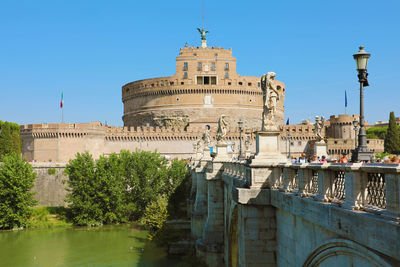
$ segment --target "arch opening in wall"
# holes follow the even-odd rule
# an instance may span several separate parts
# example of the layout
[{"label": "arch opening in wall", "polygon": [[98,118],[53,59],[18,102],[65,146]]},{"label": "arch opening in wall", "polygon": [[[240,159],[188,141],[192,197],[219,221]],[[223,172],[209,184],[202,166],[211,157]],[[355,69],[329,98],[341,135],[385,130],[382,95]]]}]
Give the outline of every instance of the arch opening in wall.
[{"label": "arch opening in wall", "polygon": [[392,266],[377,254],[374,252],[352,241],[345,239],[331,239],[324,242],[316,249],[310,254],[304,263],[302,267],[316,266],[314,267],[343,266],[374,266],[378,267],[383,266],[387,267]]}]

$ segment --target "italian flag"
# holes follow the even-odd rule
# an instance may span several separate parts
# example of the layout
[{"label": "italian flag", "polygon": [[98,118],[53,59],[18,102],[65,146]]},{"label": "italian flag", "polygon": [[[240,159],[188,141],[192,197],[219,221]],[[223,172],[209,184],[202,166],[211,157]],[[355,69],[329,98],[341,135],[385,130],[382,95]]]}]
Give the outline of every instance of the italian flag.
[{"label": "italian flag", "polygon": [[63,98],[63,93],[62,91],[61,97],[60,108],[63,108],[64,101]]}]

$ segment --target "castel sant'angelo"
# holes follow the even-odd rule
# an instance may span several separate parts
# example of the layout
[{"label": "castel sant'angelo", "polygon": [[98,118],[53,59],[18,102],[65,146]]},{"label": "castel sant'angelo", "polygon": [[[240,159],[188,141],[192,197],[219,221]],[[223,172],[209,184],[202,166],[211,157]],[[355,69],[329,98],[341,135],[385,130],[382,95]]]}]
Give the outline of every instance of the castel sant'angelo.
[{"label": "castel sant'angelo", "polygon": [[[22,154],[28,161],[57,162],[66,162],[75,157],[75,153],[87,151],[97,158],[102,154],[118,153],[123,149],[134,151],[138,149],[153,151],[157,150],[161,154],[172,157],[189,158],[193,152],[193,144],[201,138],[205,130],[209,128],[211,138],[215,138],[218,120],[223,114],[228,125],[227,139],[230,144],[231,153],[238,154],[240,145],[239,138],[242,137],[242,148],[248,155],[255,152],[255,131],[260,130],[262,124],[263,102],[263,94],[260,83],[260,77],[239,75],[236,71],[236,59],[232,54],[232,50],[218,47],[208,47],[204,29],[200,30],[201,36],[201,46],[195,47],[186,45],[180,49],[176,61],[176,73],[171,76],[134,81],[122,86],[122,99],[124,106],[123,122],[125,127],[113,127],[96,122],[86,123],[46,123],[21,125],[21,135],[23,143]],[[275,122],[281,132],[280,148],[282,153],[287,153],[287,133],[291,133],[292,156],[305,152],[310,153],[315,137],[313,133],[313,125],[284,125],[285,83],[273,79],[278,99],[276,109]],[[322,131],[327,134],[338,132],[331,127],[342,126],[339,122],[329,128],[329,121]],[[332,155],[350,151],[350,146],[344,150],[340,148],[329,150]],[[238,120],[243,120],[243,132],[239,133]],[[344,120],[353,120],[348,114]],[[332,145],[337,145],[336,141],[331,141]]]}]

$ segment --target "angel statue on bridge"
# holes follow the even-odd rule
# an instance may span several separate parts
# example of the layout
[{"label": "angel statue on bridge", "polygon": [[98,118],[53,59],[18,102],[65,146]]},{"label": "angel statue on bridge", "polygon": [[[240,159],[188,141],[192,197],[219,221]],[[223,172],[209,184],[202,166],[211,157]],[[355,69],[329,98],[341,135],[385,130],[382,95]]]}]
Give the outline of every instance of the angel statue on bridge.
[{"label": "angel statue on bridge", "polygon": [[315,117],[314,130],[314,134],[316,135],[317,141],[318,142],[319,142],[323,139],[322,132],[324,125],[325,119],[322,115],[320,120],[319,116],[317,116]]},{"label": "angel statue on bridge", "polygon": [[275,120],[276,111],[277,103],[280,100],[279,93],[276,88],[274,81],[276,74],[273,72],[269,72],[266,74],[262,75],[261,80],[261,86],[263,93],[263,115],[262,132],[267,128],[272,129],[276,129]]},{"label": "angel statue on bridge", "polygon": [[221,116],[218,121],[218,128],[216,138],[218,142],[224,142],[227,132],[227,122],[225,120],[226,115],[221,115]]}]

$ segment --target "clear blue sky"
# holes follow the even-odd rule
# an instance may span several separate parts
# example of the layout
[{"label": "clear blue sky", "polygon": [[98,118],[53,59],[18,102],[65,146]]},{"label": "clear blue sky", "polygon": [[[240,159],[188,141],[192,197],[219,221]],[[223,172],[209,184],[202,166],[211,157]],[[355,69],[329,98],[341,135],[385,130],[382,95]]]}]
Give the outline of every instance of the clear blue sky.
[{"label": "clear blue sky", "polygon": [[[81,1],[31,1],[1,0],[0,8],[0,120],[9,120],[20,124],[61,121],[61,112],[59,107],[61,91],[64,92],[65,122],[107,121],[110,125],[122,125],[123,106],[121,100],[121,85],[139,79],[173,75],[175,71],[175,58],[186,41],[193,46],[200,46],[200,37],[196,28],[201,26],[201,1]],[[210,32],[207,45],[232,48],[237,61],[237,72],[242,75],[259,76],[269,71],[277,72],[277,78],[286,84],[285,116],[290,118],[291,124],[319,115],[344,114],[344,90],[348,89],[348,113],[359,113],[359,86],[352,54],[356,53],[361,43],[371,55],[368,68],[370,85],[365,92],[366,118],[370,123],[380,120],[388,120],[389,112],[393,111],[400,117],[400,1],[354,1],[249,1],[205,0],[205,23]]]}]

